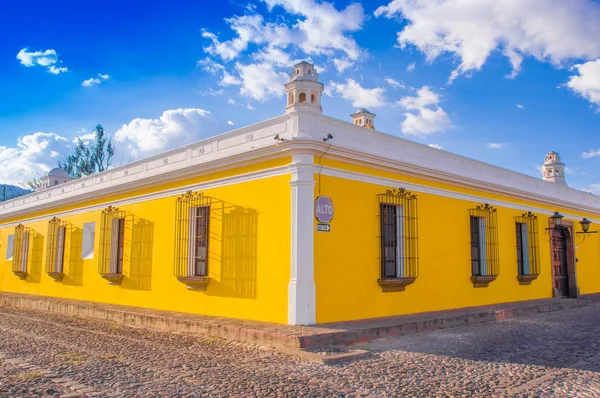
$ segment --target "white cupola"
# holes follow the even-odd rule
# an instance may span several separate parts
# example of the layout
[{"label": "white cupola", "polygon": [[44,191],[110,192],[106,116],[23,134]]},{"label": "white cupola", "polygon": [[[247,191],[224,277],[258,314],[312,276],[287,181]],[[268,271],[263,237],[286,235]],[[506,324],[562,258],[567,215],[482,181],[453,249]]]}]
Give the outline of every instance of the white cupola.
[{"label": "white cupola", "polygon": [[286,113],[304,110],[322,113],[321,99],[324,88],[323,84],[318,81],[318,74],[313,65],[305,61],[303,61],[295,65],[290,75],[290,81],[285,84],[286,96],[287,100]]},{"label": "white cupola", "polygon": [[376,115],[370,112],[366,109],[362,108],[355,113],[350,115],[352,119],[352,123],[358,126],[365,127],[365,128],[374,129],[374,119]]},{"label": "white cupola", "polygon": [[42,184],[42,188],[46,188],[54,186],[65,183],[71,180],[67,172],[61,168],[54,168],[48,172],[45,176],[40,178]]},{"label": "white cupola", "polygon": [[544,163],[542,167],[543,176],[543,180],[559,184],[564,186],[568,186],[567,185],[564,172],[565,166],[562,162],[560,157],[558,153],[554,152],[550,152],[546,155]]}]

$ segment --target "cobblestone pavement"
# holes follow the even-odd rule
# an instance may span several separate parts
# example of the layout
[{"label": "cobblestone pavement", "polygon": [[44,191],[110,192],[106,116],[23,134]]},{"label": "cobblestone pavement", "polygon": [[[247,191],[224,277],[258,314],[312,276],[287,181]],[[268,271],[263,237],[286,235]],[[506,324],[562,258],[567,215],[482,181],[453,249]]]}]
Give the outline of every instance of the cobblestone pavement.
[{"label": "cobblestone pavement", "polygon": [[197,396],[224,397],[281,396],[285,397],[400,396],[573,397],[600,397],[600,303],[589,306],[499,322],[378,340],[361,346],[373,353],[366,359],[334,365],[311,363],[267,349],[202,337],[135,329],[106,322],[53,315],[35,311],[0,308],[0,397],[77,396],[125,397],[142,396]]}]

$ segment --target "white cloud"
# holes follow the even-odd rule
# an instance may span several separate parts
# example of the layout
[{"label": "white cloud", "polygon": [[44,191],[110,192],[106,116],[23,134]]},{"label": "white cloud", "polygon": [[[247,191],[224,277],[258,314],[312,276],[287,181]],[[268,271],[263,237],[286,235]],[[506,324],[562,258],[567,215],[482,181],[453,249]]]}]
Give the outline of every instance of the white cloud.
[{"label": "white cloud", "polygon": [[402,132],[406,135],[423,136],[443,131],[451,127],[451,123],[446,113],[439,105],[439,96],[426,86],[424,86],[417,91],[417,96],[413,97],[407,96],[400,99],[397,104],[406,110],[405,119],[401,124]]},{"label": "white cloud", "polygon": [[[203,31],[202,35],[212,43],[204,49],[208,54],[219,57],[226,62],[236,59],[240,53],[248,49],[249,44],[264,45],[267,53],[272,53],[276,50],[283,50],[291,46],[298,48],[308,55],[332,55],[336,52],[342,53],[347,60],[356,61],[363,51],[349,34],[361,29],[364,18],[362,6],[358,3],[351,4],[341,11],[337,10],[332,3],[309,0],[263,0],[267,5],[270,11],[276,6],[280,6],[289,14],[287,19],[290,23],[274,22],[266,22],[262,15],[256,14],[256,8],[251,8],[247,10],[251,14],[240,16],[235,16],[225,20],[236,34],[233,39],[221,42],[213,32]],[[268,62],[265,57],[257,61]],[[270,61],[281,62],[276,60],[271,57]]]},{"label": "white cloud", "polygon": [[575,170],[572,169],[568,167],[565,167],[564,172],[565,170],[565,174],[570,175],[571,175],[575,174]]},{"label": "white cloud", "polygon": [[427,146],[438,149],[442,149],[442,146],[438,144],[430,144]]},{"label": "white cloud", "polygon": [[384,80],[391,86],[395,88],[399,88],[404,89],[405,87],[405,85],[403,83],[399,82],[394,79],[390,77],[385,77],[385,79]]},{"label": "white cloud", "polygon": [[341,59],[337,58],[333,59],[334,64],[337,70],[341,73],[346,69],[354,65],[354,62],[349,60],[345,58],[341,58]]},{"label": "white cloud", "polygon": [[87,87],[92,87],[98,85],[103,81],[101,80],[107,80],[111,77],[107,74],[104,74],[98,73],[98,78],[90,78],[82,82],[82,86]]},{"label": "white cloud", "polygon": [[56,51],[52,49],[48,49],[44,51],[37,51],[31,52],[26,48],[22,48],[19,52],[16,57],[21,63],[27,67],[38,65],[43,66],[49,66],[55,64],[58,60]]},{"label": "white cloud", "polygon": [[55,66],[60,63],[57,54],[54,49],[48,49],[44,51],[30,51],[26,48],[22,48],[19,52],[16,57],[20,62],[23,65],[27,67],[39,66],[46,67],[48,72],[57,75],[69,70],[65,67],[61,67]]},{"label": "white cloud", "polygon": [[68,72],[68,68],[64,67],[57,67],[54,65],[52,65],[48,67],[48,72],[52,74],[57,75],[61,73]]},{"label": "white cloud", "polygon": [[221,80],[218,85],[224,86],[235,85],[240,85],[242,82],[238,79],[232,75],[225,71]]},{"label": "white cloud", "polygon": [[237,105],[237,103],[233,98],[229,98],[228,100],[228,104],[235,106]]},{"label": "white cloud", "polygon": [[348,77],[344,83],[329,82],[331,89],[330,94],[336,93],[341,95],[344,99],[351,100],[354,107],[376,107],[385,105],[385,89],[378,87],[370,89],[362,87],[358,82]]},{"label": "white cloud", "polygon": [[273,65],[267,63],[251,64],[246,64],[236,63],[235,68],[237,76],[233,76],[226,71],[220,83],[221,86],[236,85],[240,86],[240,95],[262,102],[271,97],[282,97],[284,93],[283,85],[289,78],[285,73],[276,71]]},{"label": "white cloud", "polygon": [[497,150],[505,148],[508,145],[504,143],[488,143],[487,142],[486,147],[490,149],[495,149]]},{"label": "white cloud", "polygon": [[91,133],[84,134],[79,136],[72,140],[73,143],[77,143],[77,142],[79,139],[85,143],[87,143],[95,139],[95,132],[91,132]]},{"label": "white cloud", "polygon": [[600,149],[596,150],[592,149],[590,149],[589,152],[583,152],[581,155],[582,158],[587,159],[600,156]]},{"label": "white cloud", "polygon": [[16,185],[44,174],[52,168],[57,167],[57,159],[61,154],[64,155],[68,152],[68,140],[58,134],[52,133],[37,132],[33,134],[23,136],[18,138],[16,147],[12,147],[0,146],[0,165],[0,180],[4,183]]},{"label": "white cloud", "polygon": [[125,145],[129,153],[136,157],[148,155],[190,143],[212,134],[210,112],[202,109],[192,108],[184,109],[166,110],[158,119],[146,119],[136,118],[129,123],[121,126],[114,135],[115,144]]},{"label": "white cloud", "polygon": [[200,91],[203,96],[212,96],[214,97],[223,95],[225,93],[224,89],[216,90],[212,88],[208,88],[208,89],[204,91]]},{"label": "white cloud", "polygon": [[226,123],[229,125],[234,126],[234,123],[230,120]]},{"label": "white cloud", "polygon": [[290,68],[291,65],[300,61],[300,60],[291,61],[289,54],[284,51],[278,48],[272,47],[268,47],[253,54],[253,58],[260,63],[265,63],[279,67]]},{"label": "white cloud", "polygon": [[[597,60],[575,65],[572,69],[577,71],[579,75],[571,76],[569,80],[565,85],[571,89],[574,92],[580,95],[597,106],[600,111],[600,59]],[[600,25],[600,20],[597,24]]]},{"label": "white cloud", "polygon": [[347,33],[361,30],[364,19],[364,12],[360,3],[353,3],[349,5],[342,11],[338,11],[331,2],[318,2],[314,0],[264,0],[270,9],[276,6],[281,6],[289,13],[300,17],[293,24],[290,35],[293,40],[293,44],[297,44],[300,49],[310,55],[332,55],[334,51],[341,51],[349,60],[357,60],[362,52],[357,43]]},{"label": "white cloud", "polygon": [[207,58],[200,60],[197,62],[197,66],[202,67],[202,69],[214,75],[220,71],[224,70],[225,68],[224,66],[214,61],[207,57]]},{"label": "white cloud", "polygon": [[413,72],[415,70],[416,66],[417,65],[413,62],[414,63],[410,63],[407,67],[407,71],[409,72]]},{"label": "white cloud", "polygon": [[548,61],[558,66],[573,59],[591,60],[600,57],[600,13],[600,4],[591,0],[439,0],[435,1],[421,0],[393,0],[388,5],[377,8],[374,15],[392,18],[399,16],[407,22],[396,38],[400,47],[412,45],[424,53],[430,62],[443,53],[452,53],[459,61],[459,65],[451,74],[450,81],[460,75],[479,70],[494,51],[500,51],[512,64],[512,71],[507,77],[515,77],[520,70],[524,56],[531,56],[541,61]]},{"label": "white cloud", "polygon": [[518,104],[515,106],[520,109],[524,109],[526,107],[522,106],[524,105]]},{"label": "white cloud", "polygon": [[293,41],[288,30],[285,26],[272,23],[265,23],[263,17],[257,13],[252,15],[236,16],[225,20],[237,35],[235,38],[224,42],[220,42],[215,34],[205,31],[202,33],[203,37],[209,39],[212,43],[204,49],[208,54],[219,57],[225,61],[230,61],[236,58],[243,51],[247,49],[249,43],[259,44],[263,44],[267,43],[271,46],[285,47]]},{"label": "white cloud", "polygon": [[[326,56],[332,60],[337,70],[341,72],[353,66],[365,52],[352,37],[352,33],[361,29],[365,17],[362,6],[357,2],[339,10],[330,2],[318,0],[262,0],[267,6],[270,12],[279,7],[286,11],[285,19],[273,11],[273,20],[266,20],[269,16],[258,15],[256,7],[246,7],[246,15],[230,17],[225,20],[235,35],[231,40],[220,41],[217,35],[205,29],[201,35],[211,43],[204,48],[205,52],[214,58],[219,58],[226,63],[236,61],[232,69],[207,58],[197,63],[212,73],[222,72],[219,84],[223,86],[235,85],[240,87],[239,94],[253,100],[262,101],[272,97],[281,97],[283,93],[283,84],[289,80],[288,72],[291,65],[300,61],[292,58],[291,54],[298,54],[304,60],[313,56]],[[247,51],[250,61],[240,62],[238,58]]]},{"label": "white cloud", "polygon": [[408,96],[401,98],[397,104],[408,110],[418,110],[431,105],[437,106],[439,102],[439,96],[431,90],[427,86],[423,86],[417,93],[417,97],[412,97]]},{"label": "white cloud", "polygon": [[96,78],[90,78],[86,80],[85,79],[82,83],[82,86],[87,87],[92,87],[96,85],[100,84],[100,79]]}]

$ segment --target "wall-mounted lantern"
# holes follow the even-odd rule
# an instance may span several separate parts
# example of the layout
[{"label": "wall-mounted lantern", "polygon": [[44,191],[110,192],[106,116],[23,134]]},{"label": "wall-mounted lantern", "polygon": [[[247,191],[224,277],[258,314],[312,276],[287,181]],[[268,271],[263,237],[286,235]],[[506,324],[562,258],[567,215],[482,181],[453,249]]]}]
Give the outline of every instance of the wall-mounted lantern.
[{"label": "wall-mounted lantern", "polygon": [[558,212],[554,212],[554,213],[550,218],[552,227],[550,228],[546,228],[546,230],[558,229],[560,228],[562,223],[562,218],[563,220],[564,216]]},{"label": "wall-mounted lantern", "polygon": [[598,233],[598,231],[589,231],[590,226],[592,222],[586,218],[584,218],[580,221],[581,229],[582,227],[582,232],[577,232],[577,234],[587,234]]}]

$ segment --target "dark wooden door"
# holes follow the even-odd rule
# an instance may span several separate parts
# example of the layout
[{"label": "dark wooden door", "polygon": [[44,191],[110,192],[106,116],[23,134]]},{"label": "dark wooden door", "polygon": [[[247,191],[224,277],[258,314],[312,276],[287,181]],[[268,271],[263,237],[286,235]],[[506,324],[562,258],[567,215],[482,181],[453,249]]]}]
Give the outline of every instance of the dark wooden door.
[{"label": "dark wooden door", "polygon": [[557,297],[569,297],[568,263],[567,256],[567,238],[563,229],[552,229],[552,263],[554,274],[553,287]]}]

